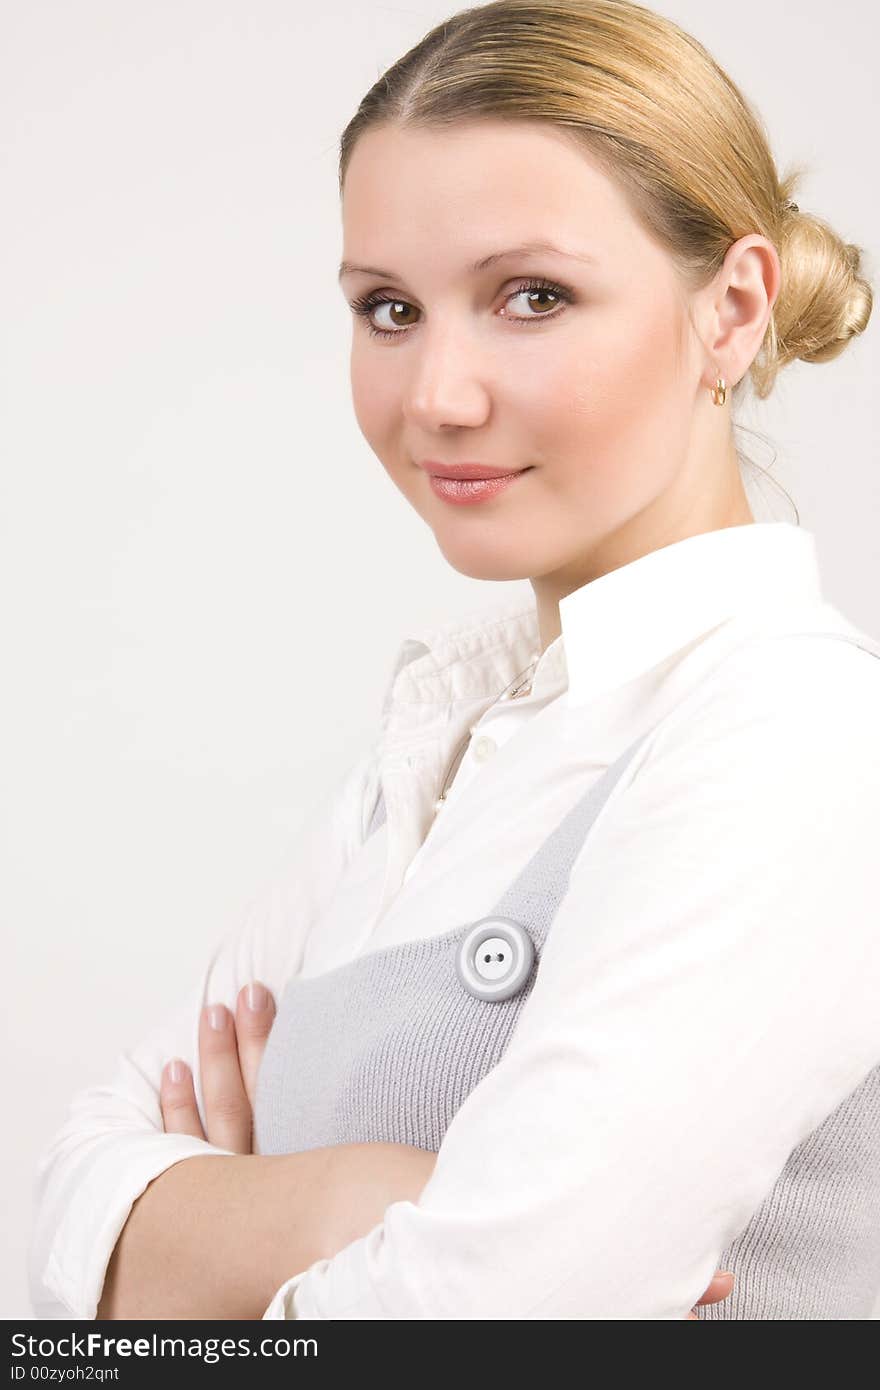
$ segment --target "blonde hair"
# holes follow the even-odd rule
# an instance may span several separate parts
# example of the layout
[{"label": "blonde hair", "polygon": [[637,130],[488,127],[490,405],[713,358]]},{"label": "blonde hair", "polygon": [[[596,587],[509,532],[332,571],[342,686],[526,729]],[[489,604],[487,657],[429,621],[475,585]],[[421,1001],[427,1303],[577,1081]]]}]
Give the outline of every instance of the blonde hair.
[{"label": "blonde hair", "polygon": [[[383,124],[430,129],[483,118],[543,121],[567,133],[594,158],[622,192],[635,217],[669,253],[686,294],[706,286],[719,269],[732,242],[752,232],[768,237],[778,249],[782,281],[762,344],[748,371],[759,399],[769,396],[780,368],[795,359],[816,363],[832,360],[869,322],[874,294],[861,269],[862,248],[846,242],[820,217],[788,206],[806,168],[801,164],[780,180],[762,121],[730,78],[697,40],[662,15],[628,0],[499,0],[460,12],[433,28],[374,83],[340,138],[339,195],[353,150],[363,131]],[[747,378],[743,377],[730,394],[735,405]]]}]

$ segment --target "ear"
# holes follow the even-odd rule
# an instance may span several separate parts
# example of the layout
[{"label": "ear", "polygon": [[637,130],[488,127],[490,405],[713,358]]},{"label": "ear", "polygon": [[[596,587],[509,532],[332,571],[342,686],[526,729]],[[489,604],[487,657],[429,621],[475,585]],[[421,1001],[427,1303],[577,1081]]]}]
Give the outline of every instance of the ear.
[{"label": "ear", "polygon": [[711,388],[715,383],[715,366],[723,361],[728,385],[733,386],[744,376],[760,349],[780,287],[781,269],[776,247],[767,237],[751,234],[738,239],[729,249],[723,264],[709,286],[698,294],[694,314],[700,337],[708,354],[705,385]]}]

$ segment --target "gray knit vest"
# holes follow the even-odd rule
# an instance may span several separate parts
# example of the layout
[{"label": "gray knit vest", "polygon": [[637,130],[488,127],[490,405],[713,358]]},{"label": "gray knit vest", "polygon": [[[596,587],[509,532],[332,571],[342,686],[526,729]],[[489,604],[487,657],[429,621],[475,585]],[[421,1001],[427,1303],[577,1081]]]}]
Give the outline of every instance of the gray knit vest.
[{"label": "gray knit vest", "polygon": [[[650,729],[627,748],[560,821],[503,893],[481,931],[470,921],[440,935],[371,951],[315,978],[292,978],[282,994],[260,1068],[254,1110],[256,1151],[263,1154],[288,1153],[354,1142],[394,1142],[438,1151],[449,1123],[468,1095],[501,1059],[536,978],[543,945],[568,884],[571,867],[594,821]],[[868,1319],[880,1287],[880,1061],[856,1089],[792,1152],[781,1174],[741,1234],[718,1255],[717,1267],[735,1273],[734,1292],[721,1303],[696,1307],[702,1319]],[[865,637],[830,631],[824,635],[848,641],[880,657],[880,646]],[[494,977],[507,971],[510,983],[493,998]],[[384,808],[380,795],[368,834],[382,823]],[[471,938],[479,942],[476,954],[467,950]]]}]

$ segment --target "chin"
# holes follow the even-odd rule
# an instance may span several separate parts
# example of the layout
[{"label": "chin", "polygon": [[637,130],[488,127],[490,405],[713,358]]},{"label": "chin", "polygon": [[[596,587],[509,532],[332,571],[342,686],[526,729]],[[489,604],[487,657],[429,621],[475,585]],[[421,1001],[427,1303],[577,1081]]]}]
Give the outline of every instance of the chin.
[{"label": "chin", "polygon": [[534,572],[526,557],[493,554],[487,551],[474,553],[472,547],[465,551],[443,545],[438,538],[438,546],[450,566],[458,572],[470,578],[494,582],[514,581],[528,579]]}]

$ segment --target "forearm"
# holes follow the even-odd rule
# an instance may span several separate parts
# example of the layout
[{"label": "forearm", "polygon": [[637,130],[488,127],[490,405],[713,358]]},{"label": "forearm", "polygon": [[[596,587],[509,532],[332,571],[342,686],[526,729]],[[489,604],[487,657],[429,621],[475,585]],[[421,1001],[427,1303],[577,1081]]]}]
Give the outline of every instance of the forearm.
[{"label": "forearm", "polygon": [[172,1165],[152,1181],[133,1205],[109,1263],[96,1318],[115,1319],[259,1319],[282,1283],[326,1253],[327,1216],[332,1200],[331,1168],[338,1151],[325,1147],[301,1153],[274,1155],[195,1156]]}]

